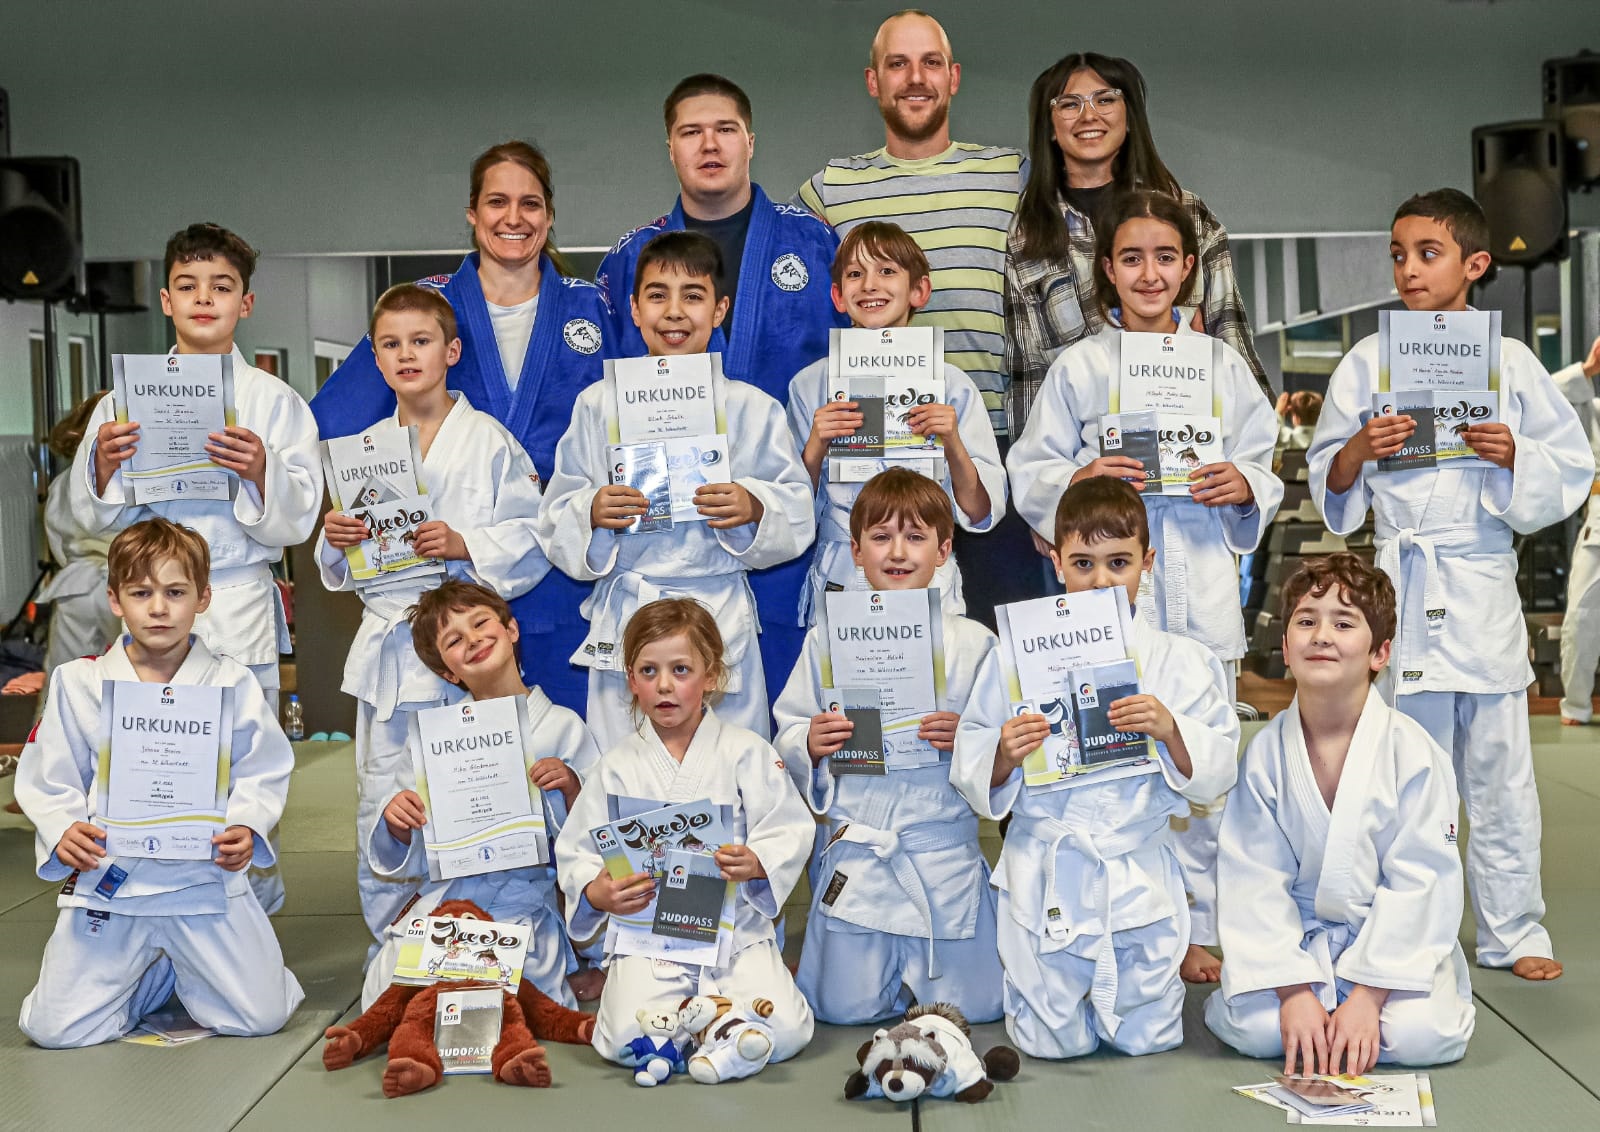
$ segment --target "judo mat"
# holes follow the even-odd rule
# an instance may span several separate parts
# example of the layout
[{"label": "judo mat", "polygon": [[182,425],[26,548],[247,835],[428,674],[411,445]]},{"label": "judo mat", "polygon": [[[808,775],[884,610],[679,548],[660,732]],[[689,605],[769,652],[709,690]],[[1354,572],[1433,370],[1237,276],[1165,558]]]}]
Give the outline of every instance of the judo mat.
[{"label": "judo mat", "polygon": [[[20,1002],[35,980],[40,955],[55,918],[54,888],[34,879],[32,837],[0,824],[0,920],[8,938],[0,964],[0,1128],[60,1130],[107,1126],[136,1130],[419,1129],[459,1124],[465,1111],[475,1126],[516,1126],[555,1119],[562,1126],[640,1126],[686,1132],[699,1128],[922,1130],[969,1129],[1002,1132],[1018,1127],[1247,1129],[1283,1126],[1283,1113],[1231,1094],[1230,1086],[1268,1080],[1274,1065],[1237,1056],[1217,1042],[1199,1021],[1208,989],[1190,988],[1183,1048],[1140,1059],[1107,1052],[1064,1063],[1024,1059],[1021,1075],[976,1106],[935,1100],[913,1106],[843,1101],[843,1085],[871,1028],[818,1027],[816,1039],[797,1058],[746,1082],[706,1088],[681,1077],[647,1091],[587,1047],[547,1044],[555,1085],[548,1090],[520,1090],[480,1077],[455,1077],[420,1095],[389,1101],[381,1096],[382,1052],[336,1074],[321,1068],[321,1034],[335,1019],[354,1017],[367,936],[357,913],[353,852],[354,778],[349,744],[302,744],[283,827],[282,864],[289,900],[274,924],[308,999],[281,1034],[259,1039],[216,1038],[166,1050],[116,1044],[61,1053],[33,1048],[14,1026]],[[1600,873],[1593,867],[1593,814],[1600,809],[1600,728],[1561,729],[1553,717],[1533,720],[1536,760],[1544,811],[1544,874],[1549,926],[1567,974],[1553,984],[1527,984],[1506,973],[1473,969],[1478,1026],[1464,1062],[1430,1070],[1441,1129],[1600,1128]],[[1005,1041],[1002,1025],[978,1027],[978,1050]],[[790,935],[797,938],[803,921],[803,893],[790,901]]]}]

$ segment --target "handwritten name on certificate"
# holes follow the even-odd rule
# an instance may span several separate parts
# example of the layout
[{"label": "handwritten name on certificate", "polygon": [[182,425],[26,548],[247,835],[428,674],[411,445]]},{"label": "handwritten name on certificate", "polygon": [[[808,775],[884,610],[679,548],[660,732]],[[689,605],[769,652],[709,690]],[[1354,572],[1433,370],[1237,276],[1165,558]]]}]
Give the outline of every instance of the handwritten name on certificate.
[{"label": "handwritten name on certificate", "polygon": [[608,359],[605,363],[606,374],[615,396],[615,434],[609,438],[611,443],[634,443],[692,436],[712,436],[726,431],[717,396],[717,380],[721,375],[721,357],[717,354]]},{"label": "handwritten name on certificate", "polygon": [[917,736],[923,716],[939,710],[945,688],[941,614],[938,589],[828,592],[825,596],[824,632],[828,645],[822,675],[824,688],[879,688],[885,764],[892,771],[937,763],[939,753]]},{"label": "handwritten name on certificate", "polygon": [[231,688],[106,680],[103,688],[101,737],[97,781],[97,818],[106,829],[109,855],[176,860],[209,860],[214,855],[210,839],[223,830],[230,782],[233,692]]},{"label": "handwritten name on certificate", "polygon": [[237,481],[204,452],[209,436],[235,423],[232,355],[116,355],[112,357],[113,396],[118,422],[139,424],[139,438],[133,455],[121,471],[131,502],[141,504],[176,499],[228,499]]},{"label": "handwritten name on certificate", "polygon": [[545,863],[549,852],[542,799],[529,779],[530,755],[525,749],[526,707],[523,697],[511,696],[424,709],[415,713],[411,747],[418,794],[423,800],[427,817],[423,833],[430,877],[436,881]]}]

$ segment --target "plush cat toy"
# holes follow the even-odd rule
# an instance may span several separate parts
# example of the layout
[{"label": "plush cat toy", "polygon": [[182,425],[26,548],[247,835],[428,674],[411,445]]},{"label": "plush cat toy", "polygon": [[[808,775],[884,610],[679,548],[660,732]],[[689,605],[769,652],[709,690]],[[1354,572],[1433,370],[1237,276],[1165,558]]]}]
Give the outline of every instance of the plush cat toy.
[{"label": "plush cat toy", "polygon": [[[389,1045],[383,1088],[386,1097],[405,1096],[433,1086],[442,1078],[442,1065],[434,1041],[434,1021],[438,991],[497,985],[489,982],[455,981],[426,987],[392,984],[362,1015],[347,1026],[337,1025],[325,1030],[324,1065],[330,1071],[348,1067],[387,1041]],[[587,1044],[594,1030],[594,1017],[562,1007],[538,990],[530,981],[522,980],[516,996],[504,992],[502,1030],[491,1060],[493,1075],[505,1084],[546,1088],[553,1080],[539,1038],[575,1044]],[[468,900],[443,901],[434,912],[434,916],[488,920],[487,912]]]},{"label": "plush cat toy", "polygon": [[844,1091],[847,1100],[885,1097],[897,1101],[910,1101],[922,1096],[951,1098],[968,1103],[982,1101],[993,1091],[995,1081],[1012,1080],[1020,1070],[1020,1056],[1010,1046],[996,1046],[980,1059],[971,1046],[971,1029],[960,1011],[951,1005],[938,1003],[910,1008],[903,1023],[879,1031],[858,1050],[859,1067],[848,1079]]},{"label": "plush cat toy", "polygon": [[775,1004],[764,998],[753,999],[748,1009],[739,1008],[726,997],[702,995],[684,999],[679,1008],[680,1025],[695,1039],[696,1047],[688,1059],[688,1072],[698,1083],[709,1084],[751,1076],[761,1071],[769,1061],[774,1045],[772,1030],[765,1021],[773,1012]]}]

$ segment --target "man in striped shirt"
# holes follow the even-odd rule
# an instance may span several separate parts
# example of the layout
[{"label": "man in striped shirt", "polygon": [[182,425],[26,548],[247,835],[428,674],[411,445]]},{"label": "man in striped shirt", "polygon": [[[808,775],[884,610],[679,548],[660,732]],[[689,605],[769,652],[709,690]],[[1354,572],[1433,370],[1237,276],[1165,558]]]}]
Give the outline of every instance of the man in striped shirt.
[{"label": "man in striped shirt", "polygon": [[946,328],[946,360],[967,372],[984,396],[997,436],[1006,436],[1005,396],[1010,378],[1004,368],[1004,264],[1007,232],[1023,183],[1023,155],[1016,149],[951,142],[948,117],[951,99],[960,86],[960,65],[952,60],[948,38],[938,22],[921,11],[908,10],[889,17],[876,32],[865,74],[867,92],[878,101],[886,132],[886,146],[868,154],[833,159],[802,187],[794,200],[830,223],[841,237],[867,219],[895,222],[913,236],[930,261],[934,296],[914,321]]}]

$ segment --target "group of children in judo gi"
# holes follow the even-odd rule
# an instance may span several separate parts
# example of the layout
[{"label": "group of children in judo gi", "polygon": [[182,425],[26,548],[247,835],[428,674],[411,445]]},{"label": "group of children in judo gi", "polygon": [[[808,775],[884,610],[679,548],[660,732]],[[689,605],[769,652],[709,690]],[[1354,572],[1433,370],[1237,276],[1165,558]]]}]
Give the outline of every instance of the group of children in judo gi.
[{"label": "group of children in judo gi", "polygon": [[[1284,587],[1284,653],[1298,696],[1239,756],[1232,665],[1245,651],[1233,556],[1256,549],[1283,494],[1271,466],[1276,420],[1241,357],[1224,344],[1216,352],[1225,460],[1195,469],[1190,498],[1140,498],[1141,466],[1099,449],[1119,330],[1185,334],[1197,243],[1188,215],[1166,196],[1138,191],[1120,199],[1096,249],[1111,328],[1062,351],[1003,472],[983,406],[965,374],[946,368],[947,402],[919,408],[912,425],[945,441],[942,481],[896,467],[859,486],[827,482],[827,443],[861,424],[855,402],[829,402],[820,362],[793,376],[787,408],[746,382],[719,377],[732,468],[694,496],[705,522],[630,534],[650,503],[638,489],[609,482],[606,381],[581,393],[544,488],[511,434],[445,384],[459,349],[450,304],[432,289],[405,284],[384,293],[370,323],[376,362],[397,399],[396,424],[418,426],[424,475],[439,518],[417,530],[417,551],[445,560],[446,578],[362,593],[366,607],[345,677],[358,691],[359,840],[364,912],[376,938],[364,1000],[388,984],[404,915],[464,896],[499,919],[532,924],[526,977],[569,1005],[577,946],[606,965],[593,1046],[612,1060],[640,1033],[635,1012],[701,993],[770,1000],[774,1061],[803,1049],[815,1023],[873,1022],[918,1002],[949,1001],[975,1023],[1003,1018],[1013,1042],[1037,1058],[1075,1058],[1104,1043],[1136,1055],[1179,1045],[1184,982],[1216,982],[1205,1024],[1238,1051],[1321,1072],[1459,1059],[1474,1028],[1466,961],[1455,939],[1462,903],[1457,790],[1473,825],[1467,862],[1481,963],[1537,980],[1561,974],[1540,921],[1539,843],[1511,533],[1555,523],[1587,497],[1594,461],[1574,414],[1525,347],[1502,343],[1502,421],[1466,431],[1491,468],[1376,472],[1415,426],[1407,416],[1370,416],[1377,340],[1362,341],[1334,372],[1309,459],[1315,499],[1336,533],[1377,516],[1378,570],[1347,553],[1306,563]],[[233,327],[249,310],[253,253],[230,232],[199,225],[173,239],[162,297],[183,351],[234,352],[240,424],[212,437],[211,457],[241,480],[234,501],[128,505],[119,473],[139,434],[101,407],[71,471],[71,506],[91,530],[111,532],[108,590],[128,632],[106,655],[59,667],[18,776],[17,796],[38,827],[39,876],[63,881],[60,917],[20,1025],[41,1046],[82,1046],[124,1034],[174,989],[197,1021],[233,1035],[276,1031],[301,999],[244,868],[269,865],[293,756],[273,714],[280,611],[266,565],[312,531],[322,487],[314,424],[296,394],[236,356]],[[1111,724],[1156,741],[1147,771],[1045,791],[1024,785],[1021,764],[1050,729],[1043,715],[1013,714],[994,633],[964,616],[950,555],[954,525],[982,532],[1004,514],[1008,486],[1067,592],[1112,588],[1127,595],[1142,692],[1110,705]],[[919,731],[940,761],[879,776],[835,775],[829,762],[853,731],[823,685],[827,643],[815,625],[770,717],[748,571],[798,557],[816,541],[799,615],[811,622],[828,588],[941,589],[946,691]],[[115,678],[232,686],[238,693],[228,817],[213,863],[107,859],[94,805],[101,680]],[[531,771],[557,835],[553,864],[429,884],[405,721],[409,711],[462,697],[526,697]],[[730,962],[715,969],[592,951],[609,915],[640,912],[655,895],[649,874],[613,878],[590,838],[616,796],[729,806],[736,835],[714,858],[738,889]],[[664,232],[637,254],[631,318],[651,355],[702,353],[725,314],[716,245],[698,233]],[[1489,262],[1484,217],[1465,195],[1446,189],[1407,200],[1392,227],[1396,289],[1411,310],[1458,311]],[[592,581],[587,719],[524,684],[510,605],[551,568]],[[898,227],[867,223],[844,239],[833,269],[833,300],[857,327],[904,327],[930,294],[928,262]],[[809,863],[813,892],[797,976],[785,966],[773,923]],[[328,512],[317,560],[329,588],[351,584],[342,551],[368,534],[359,518]],[[978,820],[1011,818],[993,875],[978,848]]]}]

